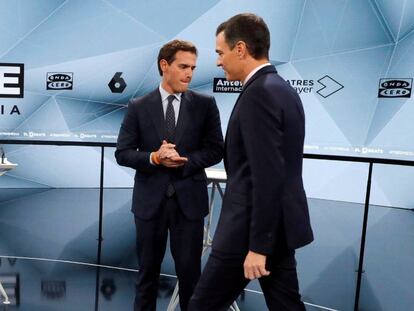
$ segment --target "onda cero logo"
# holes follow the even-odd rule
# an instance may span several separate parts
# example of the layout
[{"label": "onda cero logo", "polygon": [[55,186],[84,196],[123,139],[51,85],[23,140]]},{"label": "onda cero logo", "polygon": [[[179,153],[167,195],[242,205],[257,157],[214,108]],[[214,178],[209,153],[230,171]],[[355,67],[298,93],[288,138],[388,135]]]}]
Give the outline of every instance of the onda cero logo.
[{"label": "onda cero logo", "polygon": [[46,82],[46,86],[47,90],[72,90],[73,88],[73,72],[48,72],[47,75]]},{"label": "onda cero logo", "polygon": [[379,98],[411,98],[412,82],[413,78],[388,78],[386,79],[380,79],[378,95]]}]

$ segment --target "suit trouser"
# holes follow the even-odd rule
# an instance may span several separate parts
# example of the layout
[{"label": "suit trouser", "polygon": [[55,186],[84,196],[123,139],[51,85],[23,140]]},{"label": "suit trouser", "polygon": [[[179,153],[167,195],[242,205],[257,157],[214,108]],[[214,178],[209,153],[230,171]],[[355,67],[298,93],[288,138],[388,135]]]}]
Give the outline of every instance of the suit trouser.
[{"label": "suit trouser", "polygon": [[[237,256],[221,253],[213,250],[210,255],[201,277],[196,287],[192,296],[188,307],[188,311],[227,311],[231,305],[250,281],[244,277],[244,271],[243,264],[246,256]],[[269,256],[267,260],[266,268],[272,273],[268,276],[259,278],[260,285],[263,291],[267,307],[272,311],[276,310],[281,311],[304,311],[305,307],[300,297],[296,269],[296,263],[293,250],[286,251],[284,255],[280,255],[276,258]]]},{"label": "suit trouser", "polygon": [[162,203],[161,211],[156,217],[149,220],[142,220],[135,216],[136,232],[137,236],[136,243],[139,268],[136,289],[136,294],[134,306],[134,311],[149,311],[156,310],[156,301],[159,283],[159,277],[162,261],[165,253],[168,234],[168,230],[170,233],[170,245],[171,251],[175,264],[175,268],[179,283],[179,289],[180,307],[182,311],[187,310],[188,303],[201,272],[201,258],[203,238],[203,232],[204,224],[203,219],[192,221],[188,220],[183,214],[180,209],[175,195],[173,197],[164,199]]}]

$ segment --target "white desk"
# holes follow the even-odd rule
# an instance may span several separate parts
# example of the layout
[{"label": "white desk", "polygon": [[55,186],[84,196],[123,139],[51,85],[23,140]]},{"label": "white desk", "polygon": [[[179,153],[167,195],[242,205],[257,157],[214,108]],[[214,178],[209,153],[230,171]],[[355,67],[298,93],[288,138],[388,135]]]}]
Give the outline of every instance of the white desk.
[{"label": "white desk", "polygon": [[207,177],[208,181],[221,182],[225,183],[227,180],[227,175],[224,169],[221,169],[209,168],[205,170]]}]

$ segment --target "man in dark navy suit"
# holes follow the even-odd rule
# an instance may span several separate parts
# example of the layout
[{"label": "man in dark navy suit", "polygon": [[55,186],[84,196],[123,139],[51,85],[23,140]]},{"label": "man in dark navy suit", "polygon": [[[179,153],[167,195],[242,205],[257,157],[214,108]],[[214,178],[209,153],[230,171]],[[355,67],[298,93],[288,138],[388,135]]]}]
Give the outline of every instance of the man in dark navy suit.
[{"label": "man in dark navy suit", "polygon": [[179,282],[179,297],[181,310],[185,311],[192,293],[201,273],[201,259],[204,223],[203,219],[208,213],[208,199],[206,177],[204,169],[217,163],[222,159],[223,143],[219,113],[214,98],[187,89],[196,66],[197,48],[188,41],[174,40],[161,47],[158,57],[158,68],[162,79],[159,87],[148,94],[131,100],[120,130],[115,154],[118,164],[136,169],[132,206],[132,211],[135,216],[139,269],[134,310],[155,310],[160,268],[165,253],[168,231],[170,235],[170,245]]},{"label": "man in dark navy suit", "polygon": [[266,23],[259,17],[252,14],[238,14],[220,25],[216,32],[216,51],[218,55],[217,65],[222,67],[228,80],[239,80],[243,82],[243,88],[234,107],[229,120],[225,142],[224,162],[228,178],[226,190],[221,213],[213,242],[212,251],[198,284],[190,301],[189,311],[218,311],[227,310],[251,279],[259,279],[269,310],[305,310],[299,291],[294,250],[311,242],[313,238],[306,198],[302,180],[302,165],[305,122],[302,104],[297,94],[277,72],[269,62],[270,35]]}]

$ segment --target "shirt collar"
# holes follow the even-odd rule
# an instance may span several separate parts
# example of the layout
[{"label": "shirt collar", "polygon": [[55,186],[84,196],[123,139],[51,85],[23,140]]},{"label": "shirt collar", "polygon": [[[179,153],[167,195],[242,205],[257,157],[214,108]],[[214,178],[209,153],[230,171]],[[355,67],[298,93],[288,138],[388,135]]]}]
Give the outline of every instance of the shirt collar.
[{"label": "shirt collar", "polygon": [[243,85],[245,85],[252,76],[258,71],[264,67],[271,65],[271,63],[267,62],[269,63],[267,63],[260,65],[252,70],[247,76],[243,82]]},{"label": "shirt collar", "polygon": [[161,96],[162,102],[166,100],[167,100],[168,96],[173,95],[175,96],[176,100],[180,101],[181,99],[182,93],[179,93],[171,94],[164,89],[160,83],[159,88],[159,89]]}]

